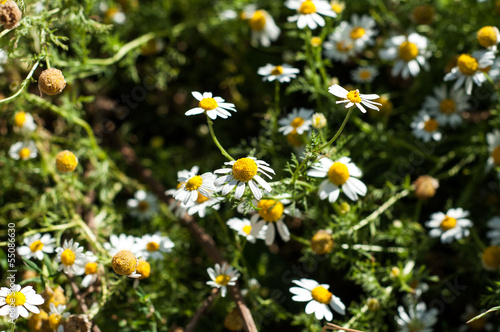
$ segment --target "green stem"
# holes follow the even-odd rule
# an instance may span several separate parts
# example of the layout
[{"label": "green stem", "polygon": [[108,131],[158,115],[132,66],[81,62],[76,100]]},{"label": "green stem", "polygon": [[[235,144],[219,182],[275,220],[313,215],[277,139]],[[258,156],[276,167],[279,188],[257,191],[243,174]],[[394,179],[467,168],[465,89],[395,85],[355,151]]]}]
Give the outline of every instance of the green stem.
[{"label": "green stem", "polygon": [[17,324],[13,323],[11,325],[11,332],[14,332],[15,330],[16,325]]},{"label": "green stem", "polygon": [[17,92],[13,95],[7,98],[0,100],[0,104],[5,103],[7,103],[11,101],[17,97],[22,93],[29,83],[34,72],[38,66],[40,62],[40,60],[38,60],[34,65],[30,72],[28,74],[24,81],[22,82],[21,86]]},{"label": "green stem", "polygon": [[233,161],[235,160],[221,145],[215,135],[213,128],[213,121],[206,115],[209,128],[211,136],[215,144],[219,149],[224,156],[231,161]]},{"label": "green stem", "polygon": [[351,115],[356,107],[351,107],[348,112],[344,120],[339,129],[335,135],[330,141],[323,145],[318,148],[317,151],[321,150],[334,143],[338,137],[339,137],[347,123]]}]

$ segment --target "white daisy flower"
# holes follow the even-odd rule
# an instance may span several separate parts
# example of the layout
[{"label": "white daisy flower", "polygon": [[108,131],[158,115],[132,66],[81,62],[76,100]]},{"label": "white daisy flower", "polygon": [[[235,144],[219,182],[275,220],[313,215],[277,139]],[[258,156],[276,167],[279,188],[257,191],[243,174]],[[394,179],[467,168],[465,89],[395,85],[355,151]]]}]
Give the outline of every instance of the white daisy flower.
[{"label": "white daisy flower", "polygon": [[8,54],[5,50],[1,49],[0,50],[0,73],[3,73],[5,71],[2,65],[6,64],[8,60]]},{"label": "white daisy flower", "polygon": [[369,83],[373,82],[374,79],[379,73],[378,69],[374,66],[362,66],[364,67],[359,67],[352,71],[351,73],[351,77],[355,82],[360,83]]},{"label": "white daisy flower", "polygon": [[157,214],[158,210],[158,204],[156,196],[152,193],[142,190],[138,190],[134,195],[134,199],[127,199],[127,205],[130,210],[130,214],[134,217],[142,221],[151,219]]},{"label": "white daisy flower", "polygon": [[58,272],[63,270],[67,275],[79,275],[84,274],[85,270],[84,266],[86,261],[86,256],[83,252],[84,248],[79,246],[79,242],[73,242],[73,238],[69,241],[65,240],[62,247],[56,248],[57,257],[55,261],[61,263],[58,268]]},{"label": "white daisy flower", "polygon": [[312,125],[312,127],[318,130],[323,128],[326,127],[327,123],[327,120],[325,116],[321,113],[317,113],[313,114],[311,119]]},{"label": "white daisy flower", "polygon": [[257,73],[263,77],[263,81],[267,81],[271,82],[277,79],[280,83],[289,82],[291,79],[296,77],[300,70],[289,65],[285,64],[276,66],[271,64],[267,64],[267,65],[259,68]]},{"label": "white daisy flower", "polygon": [[253,43],[262,45],[264,47],[269,47],[272,41],[276,41],[280,35],[281,31],[270,14],[266,11],[261,9],[257,10],[257,7],[254,5],[248,5],[245,9],[243,13],[243,18],[248,20],[248,23],[252,32],[252,41]]},{"label": "white daisy flower", "polygon": [[138,253],[137,255],[145,258],[146,259],[152,259],[156,260],[164,258],[164,253],[168,253],[172,251],[174,244],[167,236],[163,236],[158,233],[152,235],[146,234],[141,238],[136,238],[136,248],[134,251]]},{"label": "white daisy flower", "polygon": [[66,319],[70,316],[70,312],[64,312],[66,309],[66,305],[64,305],[60,304],[56,307],[54,303],[50,303],[49,307],[50,309],[48,321],[49,322],[49,326],[53,331],[58,332],[64,332],[64,323]]},{"label": "white daisy flower", "polygon": [[206,284],[215,288],[221,288],[221,296],[225,297],[227,290],[227,286],[232,286],[236,285],[236,280],[238,279],[239,275],[238,271],[232,267],[227,265],[226,263],[223,263],[222,268],[219,264],[215,264],[215,269],[211,268],[207,268],[207,272],[211,280],[206,282]]},{"label": "white daisy flower", "polygon": [[95,254],[89,251],[87,252],[86,253],[86,258],[85,267],[84,265],[85,273],[84,271],[85,276],[82,281],[81,283],[82,287],[86,288],[95,283],[98,279],[99,274],[98,273],[98,263],[96,262],[98,258]]},{"label": "white daisy flower", "polygon": [[196,201],[200,195],[202,195],[209,198],[216,189],[214,182],[217,176],[209,172],[208,172],[201,175],[197,175],[197,173],[190,173],[177,179],[180,184],[180,186],[174,195],[174,198],[186,204],[190,201]]},{"label": "white daisy flower", "polygon": [[24,238],[24,246],[20,246],[17,250],[18,254],[24,258],[29,259],[33,257],[37,258],[38,260],[42,260],[44,256],[44,253],[50,254],[54,252],[54,247],[55,239],[49,234],[44,234],[43,236],[39,233],[32,236]]},{"label": "white daisy flower", "polygon": [[277,130],[283,133],[285,136],[293,132],[295,132],[301,136],[305,131],[309,131],[312,123],[311,119],[314,112],[315,111],[303,108],[299,109],[293,109],[291,114],[290,112],[285,118],[280,119],[278,123],[281,127]]},{"label": "white daisy flower", "polygon": [[35,131],[37,126],[34,120],[32,115],[23,111],[21,111],[16,113],[14,117],[14,121],[15,127],[24,132],[31,132]]},{"label": "white daisy flower", "polygon": [[198,199],[194,202],[189,202],[185,206],[182,202],[181,206],[185,208],[188,215],[193,215],[198,214],[199,218],[204,218],[206,215],[207,208],[211,208],[215,210],[220,210],[220,203],[225,199],[221,197],[206,198],[208,197],[198,194]]},{"label": "white daisy flower", "polygon": [[397,60],[391,72],[392,76],[396,76],[401,75],[404,80],[411,76],[416,77],[420,71],[420,67],[422,67],[426,70],[428,70],[429,66],[426,61],[430,54],[427,50],[428,44],[428,39],[416,33],[412,33],[407,36],[401,35],[392,37],[386,40],[384,44],[384,49],[380,50],[379,53],[380,58],[387,61]]},{"label": "white daisy flower", "polygon": [[497,49],[497,45],[500,41],[500,33],[498,28],[493,26],[483,26],[477,33],[477,38],[480,45],[492,51],[496,51]]},{"label": "white daisy flower", "polygon": [[356,54],[356,50],[354,47],[354,41],[350,37],[350,32],[351,28],[348,22],[343,21],[328,37],[328,41],[323,42],[323,46],[325,57],[338,61],[345,63]]},{"label": "white daisy flower", "polygon": [[468,108],[468,97],[462,89],[455,90],[451,89],[449,92],[444,84],[442,86],[434,88],[434,96],[427,96],[422,107],[427,109],[438,122],[439,124],[444,125],[450,124],[453,127],[459,126],[462,122],[461,113]]},{"label": "white daisy flower", "polygon": [[500,130],[496,129],[492,132],[486,134],[486,139],[488,146],[488,150],[490,154],[490,156],[487,161],[487,170],[490,170],[491,168],[500,166]]},{"label": "white daisy flower", "polygon": [[326,284],[320,284],[316,281],[311,279],[302,279],[298,280],[292,280],[293,283],[300,287],[291,287],[290,292],[295,295],[291,299],[297,302],[308,302],[305,308],[305,314],[315,314],[316,319],[320,320],[324,318],[328,321],[330,321],[334,318],[331,309],[340,314],[345,316],[345,306],[340,299],[340,298],[334,295],[328,290],[330,286]]},{"label": "white daisy flower", "polygon": [[379,111],[379,109],[376,105],[382,105],[382,104],[372,101],[373,100],[380,98],[380,96],[376,94],[360,94],[358,90],[348,91],[339,85],[335,84],[330,86],[328,90],[330,93],[340,98],[344,98],[342,100],[335,102],[338,104],[342,103],[346,103],[345,108],[349,108],[355,105],[358,108],[364,113],[366,113],[364,106],[374,110]]},{"label": "white daisy flower", "polygon": [[311,29],[315,29],[319,26],[323,27],[325,24],[325,20],[319,14],[335,18],[337,15],[332,9],[331,5],[327,1],[321,0],[288,0],[284,5],[289,8],[297,11],[297,14],[288,18],[288,22],[297,22],[297,26],[300,30],[307,26]]},{"label": "white daisy flower", "polygon": [[225,119],[231,116],[230,111],[236,112],[235,105],[231,103],[226,103],[224,99],[220,97],[213,97],[212,92],[205,92],[202,94],[199,92],[193,91],[192,94],[195,99],[199,101],[198,107],[189,110],[184,114],[187,116],[195,115],[197,114],[206,113],[210,119],[215,120],[218,116]]},{"label": "white daisy flower", "polygon": [[464,313],[460,317],[464,324],[460,325],[457,331],[459,332],[474,331],[493,331],[494,329],[493,324],[487,322],[488,317],[483,315],[483,317],[472,322],[467,324],[468,321],[480,314],[485,312],[486,310],[479,311],[475,309],[471,304],[467,304]]},{"label": "white daisy flower", "polygon": [[9,152],[10,157],[16,160],[25,160],[32,159],[37,157],[38,151],[34,141],[30,140],[29,142],[19,142],[15,143],[10,147]]},{"label": "white daisy flower", "polygon": [[227,225],[232,229],[236,231],[239,235],[244,237],[251,243],[255,243],[257,239],[265,239],[265,231],[267,230],[267,226],[262,227],[260,231],[256,236],[252,235],[252,230],[257,226],[257,222],[255,219],[253,222],[247,219],[243,218],[232,218],[227,221]]},{"label": "white daisy flower", "polygon": [[421,139],[425,142],[429,142],[431,139],[435,141],[440,141],[442,137],[442,134],[439,130],[439,125],[438,121],[427,112],[425,110],[421,110],[413,119],[411,126],[414,136]]},{"label": "white daisy flower", "polygon": [[445,75],[444,81],[457,80],[452,88],[457,89],[465,84],[465,90],[468,95],[470,95],[472,91],[473,83],[480,87],[487,79],[483,71],[481,71],[493,64],[495,56],[494,52],[488,51],[476,51],[471,54],[473,55],[465,54],[461,54],[457,60],[457,66],[452,69],[451,72]]},{"label": "white daisy flower", "polygon": [[225,162],[225,165],[231,166],[231,168],[222,168],[215,171],[214,174],[224,174],[215,181],[215,186],[219,187],[223,185],[221,194],[225,196],[236,187],[235,196],[236,199],[240,199],[243,195],[247,184],[255,198],[259,201],[262,197],[262,193],[257,184],[258,184],[267,192],[271,192],[271,186],[257,173],[261,173],[271,179],[271,177],[268,173],[275,174],[275,172],[270,168],[268,163],[257,159],[253,157],[245,157],[235,161]]},{"label": "white daisy flower", "polygon": [[432,326],[437,322],[438,309],[434,308],[427,310],[426,304],[424,302],[420,302],[415,306],[410,306],[407,314],[403,306],[398,306],[398,315],[394,318],[399,327],[398,332],[411,332],[415,331],[422,332],[433,332]]},{"label": "white daisy flower", "polygon": [[359,16],[356,14],[351,15],[351,21],[347,28],[348,33],[351,40],[353,41],[355,50],[359,52],[365,49],[366,46],[370,45],[374,45],[374,37],[377,33],[375,20],[371,17],[367,15]]},{"label": "white daisy flower", "polygon": [[358,200],[358,195],[365,196],[367,192],[367,188],[365,184],[358,179],[362,174],[361,170],[347,157],[343,157],[336,161],[335,162],[325,157],[319,160],[306,174],[311,177],[328,178],[320,184],[318,191],[319,197],[323,200],[327,198],[330,203],[334,203],[339,197],[341,187],[345,195],[350,199],[354,201]]},{"label": "white daisy flower", "polygon": [[490,245],[494,246],[495,245],[500,245],[500,216],[496,216],[492,218],[487,222],[487,226],[491,229],[487,232],[487,236],[490,240]]},{"label": "white daisy flower", "polygon": [[27,318],[29,314],[28,311],[37,314],[41,312],[36,306],[44,303],[45,302],[41,295],[37,294],[36,293],[32,286],[25,286],[22,290],[20,285],[14,285],[13,289],[5,287],[0,287],[0,316],[9,316],[9,320],[15,320],[20,316]]},{"label": "white daisy flower", "polygon": [[116,255],[119,252],[125,250],[132,251],[136,255],[137,253],[135,249],[136,238],[130,235],[121,234],[117,236],[113,233],[110,237],[110,242],[106,242],[103,246],[108,252],[112,256]]},{"label": "white daisy flower", "polygon": [[486,73],[487,73],[494,82],[498,82],[500,79],[500,57],[497,57],[491,67],[488,67],[482,70]]},{"label": "white daisy flower", "polygon": [[468,228],[472,227],[472,222],[468,219],[465,218],[469,216],[469,212],[464,210],[461,207],[456,209],[449,209],[446,213],[439,212],[435,213],[430,216],[431,219],[425,223],[426,226],[432,228],[428,234],[432,237],[440,237],[442,243],[451,243],[454,239],[458,240],[469,235],[470,232]]}]

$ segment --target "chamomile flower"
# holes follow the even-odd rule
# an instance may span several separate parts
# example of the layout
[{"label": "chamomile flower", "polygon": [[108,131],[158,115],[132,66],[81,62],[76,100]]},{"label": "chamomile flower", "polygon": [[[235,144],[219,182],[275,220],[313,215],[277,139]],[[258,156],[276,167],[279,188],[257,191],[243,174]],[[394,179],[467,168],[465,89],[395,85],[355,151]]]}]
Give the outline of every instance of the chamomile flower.
[{"label": "chamomile flower", "polygon": [[440,141],[442,137],[442,134],[439,130],[439,124],[437,120],[433,117],[425,110],[421,110],[413,119],[411,126],[414,136],[421,139],[425,142],[429,142],[431,140]]},{"label": "chamomile flower", "polygon": [[97,259],[98,259],[96,255],[89,251],[87,251],[85,257],[86,255],[86,260],[84,268],[85,270],[84,272],[85,276],[82,281],[81,283],[82,287],[86,288],[95,283],[98,279],[99,274],[98,273],[99,264],[98,266]]},{"label": "chamomile flower", "polygon": [[327,178],[320,185],[318,191],[319,197],[323,200],[327,198],[331,204],[338,200],[340,192],[340,187],[348,198],[354,201],[358,200],[358,195],[365,196],[367,192],[367,188],[365,184],[358,179],[362,174],[361,170],[347,157],[343,157],[336,161],[335,162],[325,157],[319,160],[307,173],[307,175],[312,177]]},{"label": "chamomile flower", "polygon": [[130,250],[135,251],[136,245],[135,247],[136,238],[130,235],[122,234],[117,236],[113,233],[110,237],[110,242],[106,242],[103,246],[108,252],[110,256],[114,256],[118,252],[124,250]]},{"label": "chamomile flower", "polygon": [[275,172],[270,168],[268,163],[257,159],[253,157],[245,157],[235,161],[225,162],[225,165],[231,166],[231,168],[222,168],[215,171],[214,174],[224,174],[215,181],[215,186],[219,187],[223,185],[221,194],[225,196],[236,187],[235,194],[235,199],[240,199],[243,195],[247,184],[255,198],[259,201],[262,197],[262,193],[257,184],[258,184],[267,192],[271,192],[271,186],[257,173],[261,173],[271,179],[271,177],[268,173],[275,174]]},{"label": "chamomile flower", "polygon": [[457,80],[452,88],[457,89],[465,84],[465,90],[468,95],[470,95],[472,91],[473,83],[480,87],[487,79],[482,70],[492,65],[494,61],[495,55],[492,51],[476,51],[471,54],[473,55],[465,54],[461,54],[457,60],[457,66],[452,69],[451,72],[445,75],[444,80],[445,81]]},{"label": "chamomile flower", "polygon": [[64,312],[66,309],[66,305],[61,304],[56,307],[54,303],[50,303],[50,309],[49,316],[48,320],[50,329],[51,329],[56,332],[63,332],[65,331],[64,327],[64,323],[66,319],[70,316],[70,312]]},{"label": "chamomile flower", "polygon": [[373,100],[380,98],[380,96],[376,94],[360,94],[358,90],[348,91],[339,85],[335,84],[330,86],[328,90],[330,93],[342,99],[336,102],[338,104],[342,103],[346,103],[345,108],[349,108],[355,105],[359,109],[364,113],[366,113],[365,107],[378,111],[379,109],[376,105],[380,105],[382,104],[372,101]]},{"label": "chamomile flower", "polygon": [[493,26],[483,26],[477,33],[477,38],[480,45],[490,50],[495,51],[496,51],[497,47],[497,45],[500,41],[500,33],[498,28]]},{"label": "chamomile flower", "polygon": [[490,154],[490,156],[487,161],[487,168],[488,170],[494,167],[496,167],[500,166],[500,130],[496,129],[492,132],[486,134],[486,139],[488,146],[488,150]]},{"label": "chamomile flower", "polygon": [[315,111],[303,108],[295,109],[284,118],[280,119],[278,122],[281,127],[277,130],[281,132],[286,136],[292,132],[296,132],[297,134],[302,135],[306,131],[310,130],[311,124],[312,124],[311,120],[312,114]]},{"label": "chamomile flower", "polygon": [[143,275],[137,273],[137,269],[139,262],[138,258],[129,250],[121,250],[113,256],[111,263],[112,268],[118,275],[125,276],[132,278],[139,278]]},{"label": "chamomile flower", "polygon": [[318,26],[323,27],[325,24],[325,20],[321,15],[335,18],[338,15],[332,10],[332,6],[327,1],[321,0],[288,0],[284,5],[289,8],[297,11],[297,14],[287,18],[289,22],[297,22],[297,26],[300,30],[307,26],[311,29],[316,29]]},{"label": "chamomile flower", "polygon": [[39,233],[32,236],[24,238],[24,246],[20,246],[17,250],[18,254],[24,258],[29,259],[33,257],[37,258],[38,260],[42,260],[44,256],[44,253],[50,254],[54,252],[54,247],[55,239],[49,234],[44,234],[43,236]]},{"label": "chamomile flower", "polygon": [[438,122],[440,124],[445,125],[449,124],[454,127],[459,126],[462,122],[461,113],[468,108],[468,97],[462,89],[455,90],[451,89],[448,91],[445,85],[434,88],[434,95],[426,97],[423,105],[423,109],[427,109]]},{"label": "chamomile flower", "polygon": [[140,220],[151,220],[158,211],[158,204],[157,199],[155,195],[149,192],[142,190],[138,190],[134,195],[134,199],[127,199],[127,205],[130,210],[130,214]]},{"label": "chamomile flower", "polygon": [[334,318],[331,309],[340,314],[345,316],[345,306],[340,299],[340,298],[332,294],[329,290],[330,285],[324,284],[320,284],[316,281],[311,279],[301,279],[299,280],[292,280],[293,283],[300,287],[291,287],[290,292],[295,295],[291,299],[297,302],[308,302],[305,308],[305,314],[315,314],[316,319],[320,320],[324,318],[328,321],[330,321]]},{"label": "chamomile flower", "polygon": [[141,238],[136,238],[136,248],[135,252],[137,252],[139,257],[141,256],[147,259],[155,259],[153,260],[163,259],[164,255],[162,254],[171,252],[174,244],[167,236],[163,236],[158,233],[152,235],[146,234]]},{"label": "chamomile flower", "polygon": [[273,41],[277,40],[281,32],[280,28],[276,24],[274,20],[270,14],[266,11],[262,9],[257,9],[255,5],[250,5],[245,8],[243,14],[243,18],[248,20],[249,25],[252,33],[252,41],[253,43],[262,45],[264,47],[269,47]]},{"label": "chamomile flower", "polygon": [[500,216],[495,216],[488,221],[487,224],[490,230],[487,232],[487,236],[490,240],[490,245],[500,245]]},{"label": "chamomile flower", "polygon": [[190,173],[177,179],[180,184],[180,186],[174,195],[174,198],[186,204],[190,201],[196,201],[200,195],[202,195],[209,198],[216,189],[214,182],[217,176],[209,172],[199,175],[195,173]]},{"label": "chamomile flower", "polygon": [[84,274],[85,270],[84,266],[86,261],[86,256],[83,252],[84,248],[79,246],[79,242],[73,242],[73,239],[69,240],[70,241],[65,240],[62,247],[56,248],[57,257],[55,261],[60,263],[57,271],[62,271],[69,275],[79,275]]},{"label": "chamomile flower", "polygon": [[454,239],[458,240],[469,235],[470,232],[468,228],[472,227],[472,223],[468,218],[469,212],[457,207],[456,209],[450,209],[445,213],[440,212],[434,213],[430,216],[431,220],[427,221],[425,224],[427,227],[432,228],[428,234],[432,237],[440,237],[442,243],[451,243]]},{"label": "chamomile flower", "polygon": [[429,67],[425,59],[430,56],[427,50],[428,44],[428,39],[416,33],[412,33],[407,36],[401,35],[392,37],[385,41],[384,45],[384,49],[380,50],[379,55],[383,60],[392,61],[397,60],[391,72],[392,76],[396,76],[401,75],[404,80],[411,76],[416,77],[419,73],[421,67],[427,70]]},{"label": "chamomile flower", "polygon": [[330,3],[331,6],[333,11],[337,14],[341,14],[344,10],[345,8],[345,4],[343,1],[331,0]]},{"label": "chamomile flower", "polygon": [[323,47],[325,55],[325,57],[338,61],[345,63],[357,53],[354,47],[354,41],[349,37],[350,33],[350,27],[348,23],[344,21],[328,36],[328,40],[323,43]]},{"label": "chamomile flower", "polygon": [[29,142],[19,142],[15,143],[10,147],[9,152],[10,157],[16,160],[25,160],[32,159],[37,157],[38,151],[34,141],[30,140]]},{"label": "chamomile flower", "polygon": [[211,280],[207,281],[206,284],[215,288],[221,288],[221,296],[225,297],[227,290],[227,286],[232,286],[236,285],[236,280],[238,279],[239,275],[238,271],[232,267],[227,265],[225,262],[223,265],[215,264],[215,268],[208,268],[207,272]]},{"label": "chamomile flower", "polygon": [[9,316],[9,320],[15,320],[20,316],[27,318],[29,313],[27,311],[37,314],[41,312],[36,306],[43,304],[45,302],[41,295],[37,294],[36,293],[32,286],[26,286],[22,289],[20,285],[15,285],[11,288],[3,287],[0,288],[0,316]]},{"label": "chamomile flower", "polygon": [[419,331],[420,332],[432,332],[433,330],[432,326],[436,324],[437,320],[438,310],[434,308],[427,310],[427,306],[424,302],[420,302],[414,306],[409,306],[408,314],[405,310],[403,306],[398,306],[398,315],[394,318],[399,327],[398,331],[401,332]]},{"label": "chamomile flower", "polygon": [[263,81],[267,81],[271,82],[277,79],[281,83],[290,82],[291,79],[296,77],[300,70],[289,65],[285,64],[276,66],[271,64],[267,64],[267,65],[259,68],[257,73],[263,77]]},{"label": "chamomile flower", "polygon": [[198,214],[199,218],[204,218],[206,215],[207,207],[216,210],[220,210],[220,203],[225,199],[221,197],[215,197],[209,198],[200,194],[199,193],[197,200],[193,202],[192,201],[185,205],[181,204],[185,209],[188,215],[193,215]]},{"label": "chamomile flower", "polygon": [[374,44],[374,37],[377,33],[375,20],[371,17],[367,15],[358,16],[357,14],[352,15],[350,24],[346,26],[346,30],[348,31],[349,37],[353,42],[355,50],[359,52],[365,49],[365,47]]},{"label": "chamomile flower", "polygon": [[369,83],[373,82],[374,79],[379,73],[378,69],[374,66],[365,66],[363,67],[359,67],[352,71],[351,73],[351,77],[355,82],[360,83]]},{"label": "chamomile flower", "polygon": [[257,220],[251,221],[244,218],[232,218],[227,221],[227,225],[232,229],[236,231],[239,235],[244,237],[251,243],[255,243],[257,239],[265,239],[265,233],[267,229],[267,226],[262,227],[260,231],[256,235],[252,235],[252,230],[257,226]]},{"label": "chamomile flower", "polygon": [[199,92],[193,91],[192,94],[195,99],[198,100],[198,107],[189,110],[184,114],[187,116],[195,115],[197,114],[206,113],[209,118],[213,120],[218,117],[225,119],[231,116],[230,111],[236,112],[235,105],[231,103],[226,103],[224,99],[220,97],[213,97],[212,92],[205,92],[202,94]]},{"label": "chamomile flower", "polygon": [[23,111],[22,111],[15,113],[14,119],[14,123],[16,128],[23,132],[31,132],[35,131],[37,127],[35,123],[32,115]]}]

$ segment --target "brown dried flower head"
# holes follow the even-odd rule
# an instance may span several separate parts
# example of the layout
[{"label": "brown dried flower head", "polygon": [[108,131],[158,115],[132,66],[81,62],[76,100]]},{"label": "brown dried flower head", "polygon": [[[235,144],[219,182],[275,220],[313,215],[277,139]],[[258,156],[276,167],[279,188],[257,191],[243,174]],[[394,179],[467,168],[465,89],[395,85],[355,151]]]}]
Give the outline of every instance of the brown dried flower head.
[{"label": "brown dried flower head", "polygon": [[426,175],[418,177],[414,183],[415,189],[415,195],[418,199],[425,200],[430,198],[434,196],[436,192],[436,190],[439,186],[439,181],[433,177]]},{"label": "brown dried flower head", "polygon": [[64,324],[64,331],[67,332],[90,332],[92,325],[92,324],[89,320],[86,315],[70,315],[67,319],[67,320]]},{"label": "brown dried flower head", "polygon": [[8,1],[4,4],[0,4],[0,23],[3,24],[6,29],[13,29],[19,26],[19,23],[22,17],[22,13],[17,4],[13,1]]},{"label": "brown dried flower head", "polygon": [[334,242],[331,233],[325,230],[319,230],[312,238],[311,243],[311,247],[314,253],[318,254],[319,255],[324,255],[329,253],[333,250],[334,244]]},{"label": "brown dried flower head", "polygon": [[40,91],[48,95],[56,95],[62,92],[66,85],[65,79],[62,73],[59,69],[54,68],[50,68],[45,70],[41,73],[39,77],[38,84]]}]

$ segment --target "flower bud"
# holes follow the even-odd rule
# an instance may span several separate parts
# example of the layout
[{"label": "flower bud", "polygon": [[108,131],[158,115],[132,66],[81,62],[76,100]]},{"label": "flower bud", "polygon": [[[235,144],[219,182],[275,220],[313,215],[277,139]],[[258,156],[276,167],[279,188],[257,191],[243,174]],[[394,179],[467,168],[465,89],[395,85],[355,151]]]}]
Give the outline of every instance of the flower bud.
[{"label": "flower bud", "polygon": [[39,77],[38,84],[40,91],[48,95],[56,95],[62,92],[66,85],[65,79],[62,73],[59,69],[54,68],[50,68],[45,70],[41,73]]},{"label": "flower bud", "polygon": [[325,116],[321,113],[316,113],[312,115],[312,127],[316,129],[320,129],[324,128],[327,124],[327,121]]},{"label": "flower bud", "polygon": [[0,23],[4,25],[5,29],[13,29],[19,26],[19,23],[22,17],[22,13],[15,1],[8,1],[4,4],[0,5]]},{"label": "flower bud", "polygon": [[418,199],[423,200],[429,199],[435,195],[436,190],[439,186],[439,181],[433,177],[426,175],[424,175],[417,178],[413,184],[415,187],[415,195]]},{"label": "flower bud", "polygon": [[366,303],[369,311],[376,311],[380,308],[380,304],[378,300],[379,299],[373,298],[368,298]]},{"label": "flower bud", "polygon": [[333,250],[334,244],[334,242],[331,233],[325,230],[319,230],[312,238],[311,243],[311,247],[314,253],[318,254],[319,255],[324,255],[329,253]]}]

